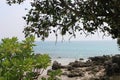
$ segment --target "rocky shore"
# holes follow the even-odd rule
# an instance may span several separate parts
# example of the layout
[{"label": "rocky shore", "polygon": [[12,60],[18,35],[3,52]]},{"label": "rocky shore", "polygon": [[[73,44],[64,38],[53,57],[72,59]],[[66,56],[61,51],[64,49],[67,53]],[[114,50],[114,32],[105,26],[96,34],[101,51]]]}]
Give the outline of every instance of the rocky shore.
[{"label": "rocky shore", "polygon": [[62,64],[56,61],[53,62],[52,68],[48,70],[48,72],[54,70],[56,70],[61,69],[62,71],[62,72],[61,76],[58,77],[62,80],[120,80],[120,79],[111,78],[114,76],[119,76],[120,74],[120,54],[117,55],[112,56],[108,55],[98,56],[88,58],[88,60],[84,61],[82,58],[78,60],[73,61],[66,65],[62,65]]}]

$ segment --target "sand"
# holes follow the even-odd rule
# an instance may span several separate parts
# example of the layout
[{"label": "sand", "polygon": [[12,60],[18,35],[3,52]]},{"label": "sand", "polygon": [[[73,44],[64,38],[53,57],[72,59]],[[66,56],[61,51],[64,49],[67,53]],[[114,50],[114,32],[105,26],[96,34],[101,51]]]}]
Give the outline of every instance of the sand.
[{"label": "sand", "polygon": [[[64,75],[61,75],[60,78],[62,80],[89,80],[89,78],[96,76],[92,74],[89,74],[89,72],[85,72],[85,76],[83,77],[76,77],[70,78]],[[52,63],[55,61],[57,61],[57,62],[62,64],[63,65],[67,65],[71,62],[73,62],[78,59],[68,58],[54,58],[53,60],[52,58]],[[51,66],[50,66],[45,70],[41,76],[47,77],[47,70],[51,69],[52,67],[51,68],[52,64],[51,63]],[[104,75],[103,72],[105,70],[101,70],[100,72],[95,75]],[[63,69],[61,70],[65,71],[67,70]],[[84,69],[85,69],[85,67],[81,68]],[[86,61],[85,59],[84,61]],[[39,78],[39,80],[40,80],[40,79]]]},{"label": "sand", "polygon": [[53,59],[52,60],[52,64],[54,61],[58,61],[57,62],[62,64],[63,65],[67,65],[71,62],[73,62],[78,59],[70,58],[55,58]]}]

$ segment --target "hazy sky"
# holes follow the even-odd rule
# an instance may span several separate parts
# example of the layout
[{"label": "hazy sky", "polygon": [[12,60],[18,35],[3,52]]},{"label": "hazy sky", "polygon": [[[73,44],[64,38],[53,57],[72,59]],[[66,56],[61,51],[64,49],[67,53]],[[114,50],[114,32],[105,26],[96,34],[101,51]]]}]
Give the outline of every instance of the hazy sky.
[{"label": "hazy sky", "polygon": [[[25,22],[22,18],[22,16],[23,16],[25,15],[27,11],[25,11],[25,8],[30,8],[30,6],[29,2],[25,2],[24,4],[18,5],[14,5],[10,6],[6,4],[5,0],[1,0],[0,3],[0,40],[3,38],[7,37],[11,37],[15,36],[19,38],[20,40],[24,39],[24,34],[22,32],[24,28],[25,24]],[[77,32],[77,36],[74,40],[74,38],[71,39],[71,41],[75,40],[73,41],[78,40],[76,41],[83,40],[111,40],[111,38],[109,37],[104,37],[104,39],[101,38],[103,37],[97,34],[93,36],[90,36],[86,37],[83,35],[80,36]],[[54,34],[51,34],[47,40],[54,41],[55,41],[55,38]],[[64,37],[66,41],[68,40],[70,36],[69,37],[68,35]],[[59,37],[58,40],[60,40],[63,38]],[[36,39],[39,40],[41,39]]]}]

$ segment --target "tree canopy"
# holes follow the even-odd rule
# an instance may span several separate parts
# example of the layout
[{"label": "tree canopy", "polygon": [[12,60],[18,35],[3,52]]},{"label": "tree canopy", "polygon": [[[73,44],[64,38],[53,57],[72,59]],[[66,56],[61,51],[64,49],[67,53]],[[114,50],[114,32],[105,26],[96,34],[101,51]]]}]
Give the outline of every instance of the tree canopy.
[{"label": "tree canopy", "polygon": [[[105,36],[107,34],[108,34],[112,36],[112,38],[119,38],[120,36],[120,22],[119,24],[120,18],[120,0],[32,0],[31,2],[31,6],[32,6],[28,13],[23,17],[26,21],[27,25],[24,30],[25,35],[27,36],[33,34],[34,34],[43,39],[44,39],[49,36],[50,33],[54,32],[56,35],[56,37],[59,31],[62,34],[60,35],[64,35],[67,33],[71,35],[71,36],[75,36],[75,32],[79,31],[81,33],[79,34],[85,33],[86,35],[91,34],[93,34],[97,32],[103,32]],[[26,0],[7,0],[7,3],[10,5],[14,3],[22,3]]]}]

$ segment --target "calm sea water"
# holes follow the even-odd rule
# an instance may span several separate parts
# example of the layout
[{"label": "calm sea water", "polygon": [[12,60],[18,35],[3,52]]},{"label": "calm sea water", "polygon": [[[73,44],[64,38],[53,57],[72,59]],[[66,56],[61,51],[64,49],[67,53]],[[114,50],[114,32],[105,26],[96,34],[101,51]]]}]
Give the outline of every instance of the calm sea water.
[{"label": "calm sea water", "polygon": [[34,48],[35,53],[45,53],[49,54],[52,58],[62,57],[63,58],[76,58],[74,59],[82,58],[86,58],[94,56],[110,55],[118,54],[120,53],[119,49],[115,40],[111,40],[113,41],[78,41],[58,42],[55,44],[55,41],[51,41],[39,42],[35,42],[36,46]]}]

